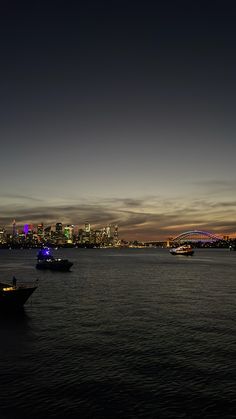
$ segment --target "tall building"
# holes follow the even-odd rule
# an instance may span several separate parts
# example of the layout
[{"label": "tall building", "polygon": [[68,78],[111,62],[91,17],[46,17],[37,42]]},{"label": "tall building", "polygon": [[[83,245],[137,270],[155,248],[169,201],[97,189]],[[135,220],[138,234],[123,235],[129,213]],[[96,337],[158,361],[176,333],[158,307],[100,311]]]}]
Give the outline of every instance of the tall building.
[{"label": "tall building", "polygon": [[25,224],[23,229],[25,236],[27,236],[29,231],[29,225],[27,224]]},{"label": "tall building", "polygon": [[85,231],[86,233],[90,233],[91,229],[90,223],[86,222],[85,225]]},{"label": "tall building", "polygon": [[56,223],[55,227],[55,231],[54,236],[53,234],[56,244],[63,244],[64,240],[63,233],[63,227],[61,222],[57,222],[59,223]]},{"label": "tall building", "polygon": [[44,231],[44,236],[45,240],[50,240],[51,238],[51,226],[49,226],[45,228]]},{"label": "tall building", "polygon": [[12,234],[13,238],[17,236],[16,222],[14,218],[12,226]]},{"label": "tall building", "polygon": [[62,234],[62,229],[63,231],[62,225],[63,224],[59,222],[57,223],[56,224],[55,228],[56,234],[57,236],[61,236]]},{"label": "tall building", "polygon": [[110,243],[114,245],[117,244],[118,240],[118,225],[116,225],[110,224],[107,228],[106,226],[107,234],[107,235],[110,241]]},{"label": "tall building", "polygon": [[0,228],[0,243],[2,244],[6,243],[6,231],[4,227],[2,228]]},{"label": "tall building", "polygon": [[108,238],[112,237],[111,236],[111,225],[107,226],[106,225],[105,231]]},{"label": "tall building", "polygon": [[66,239],[67,244],[68,243],[72,243],[73,242],[73,238],[74,226],[70,225],[67,225],[64,229],[64,235]]},{"label": "tall building", "polygon": [[114,237],[113,235],[114,239],[114,244],[118,244],[117,243],[119,239],[118,225],[115,225],[114,228]]},{"label": "tall building", "polygon": [[39,224],[38,223],[37,230],[37,235],[39,239],[42,239],[44,236],[44,228],[43,223]]}]

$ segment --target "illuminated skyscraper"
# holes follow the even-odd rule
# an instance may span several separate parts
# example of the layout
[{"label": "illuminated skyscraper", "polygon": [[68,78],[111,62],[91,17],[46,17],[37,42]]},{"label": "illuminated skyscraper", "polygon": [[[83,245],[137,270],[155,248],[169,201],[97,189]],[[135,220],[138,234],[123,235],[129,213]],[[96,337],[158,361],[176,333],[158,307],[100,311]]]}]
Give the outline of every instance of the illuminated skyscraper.
[{"label": "illuminated skyscraper", "polygon": [[27,235],[29,231],[29,225],[27,224],[25,224],[23,230],[25,235],[27,236]]},{"label": "illuminated skyscraper", "polygon": [[39,238],[43,238],[44,236],[44,228],[43,223],[42,223],[38,225],[37,228],[37,234]]},{"label": "illuminated skyscraper", "polygon": [[64,241],[63,232],[63,228],[62,223],[58,222],[57,224],[56,222],[55,229],[55,237],[54,235],[57,244],[62,244]]},{"label": "illuminated skyscraper", "polygon": [[0,228],[0,243],[2,244],[6,242],[6,230],[4,228]]},{"label": "illuminated skyscraper", "polygon": [[90,233],[91,229],[91,227],[89,223],[87,221],[85,224],[85,231],[86,233]]},{"label": "illuminated skyscraper", "polygon": [[106,226],[107,234],[107,235],[110,240],[111,244],[117,244],[118,240],[118,225],[116,225],[110,224],[107,228]]},{"label": "illuminated skyscraper", "polygon": [[51,226],[49,226],[45,228],[44,231],[44,237],[46,240],[50,240],[51,236]]},{"label": "illuminated skyscraper", "polygon": [[64,235],[66,238],[67,243],[71,243],[73,242],[73,238],[74,226],[68,225],[64,228]]},{"label": "illuminated skyscraper", "polygon": [[62,223],[56,223],[55,229],[56,233],[57,236],[61,236],[62,234]]},{"label": "illuminated skyscraper", "polygon": [[118,229],[118,225],[115,225],[114,228],[114,243],[116,244],[118,242],[119,236]]}]

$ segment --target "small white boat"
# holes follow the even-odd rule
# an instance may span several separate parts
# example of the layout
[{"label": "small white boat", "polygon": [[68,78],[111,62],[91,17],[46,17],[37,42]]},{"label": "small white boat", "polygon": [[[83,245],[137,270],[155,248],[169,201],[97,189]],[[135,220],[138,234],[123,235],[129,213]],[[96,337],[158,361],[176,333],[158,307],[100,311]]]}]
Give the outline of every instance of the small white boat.
[{"label": "small white boat", "polygon": [[183,245],[176,248],[172,248],[170,251],[171,254],[174,255],[179,255],[192,256],[194,253],[194,251],[191,245]]}]

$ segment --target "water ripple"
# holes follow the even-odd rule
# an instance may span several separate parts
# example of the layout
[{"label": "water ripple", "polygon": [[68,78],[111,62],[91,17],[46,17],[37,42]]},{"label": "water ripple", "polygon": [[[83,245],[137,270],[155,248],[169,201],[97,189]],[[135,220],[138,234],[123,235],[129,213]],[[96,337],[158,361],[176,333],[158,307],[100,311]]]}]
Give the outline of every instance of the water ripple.
[{"label": "water ripple", "polygon": [[235,271],[236,259],[226,251],[209,250],[197,251],[193,258],[174,258],[164,249],[91,250],[77,249],[61,249],[64,255],[74,261],[73,270],[69,275],[63,273],[35,272],[35,251],[0,251],[2,277],[6,279],[13,273],[27,281],[39,276],[39,286],[23,315],[15,317],[9,316],[0,318],[1,338],[0,354],[1,375],[0,417],[4,419],[29,418],[98,418],[186,418],[222,418],[231,419],[235,417],[236,401],[235,381],[236,371],[235,355],[236,349],[236,294]]}]

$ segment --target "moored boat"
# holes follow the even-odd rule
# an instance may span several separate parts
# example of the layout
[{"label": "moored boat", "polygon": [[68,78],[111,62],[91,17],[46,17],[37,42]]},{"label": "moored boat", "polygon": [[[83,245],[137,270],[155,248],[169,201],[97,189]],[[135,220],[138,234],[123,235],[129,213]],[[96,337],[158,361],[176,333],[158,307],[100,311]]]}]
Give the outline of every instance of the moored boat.
[{"label": "moored boat", "polygon": [[22,309],[24,305],[32,294],[36,290],[37,286],[36,284],[32,284],[22,283],[16,286],[16,280],[13,276],[13,282],[12,284],[0,282],[0,310],[7,310],[12,311]]},{"label": "moored boat", "polygon": [[194,253],[194,251],[191,245],[183,245],[176,248],[172,248],[170,251],[171,254],[174,255],[179,255],[192,256]]},{"label": "moored boat", "polygon": [[69,259],[54,258],[49,248],[43,248],[38,252],[37,259],[36,268],[41,270],[45,270],[47,269],[55,271],[69,271],[73,264],[73,263],[68,260]]}]

